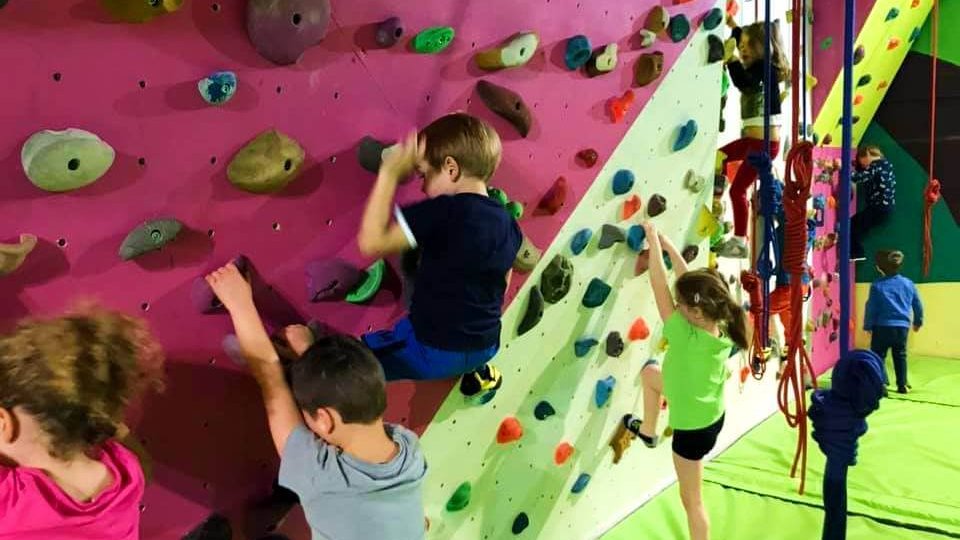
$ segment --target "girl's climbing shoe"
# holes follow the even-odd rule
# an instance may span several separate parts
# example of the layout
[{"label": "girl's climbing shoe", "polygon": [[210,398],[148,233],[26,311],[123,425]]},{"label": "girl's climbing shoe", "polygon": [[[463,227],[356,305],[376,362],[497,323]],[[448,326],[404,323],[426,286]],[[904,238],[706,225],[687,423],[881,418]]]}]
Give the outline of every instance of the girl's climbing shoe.
[{"label": "girl's climbing shoe", "polygon": [[641,440],[647,448],[654,448],[658,445],[660,437],[659,436],[649,437],[640,433],[640,427],[642,424],[642,420],[632,414],[628,414],[623,417],[623,424],[626,429]]},{"label": "girl's climbing shoe", "polygon": [[717,254],[721,257],[743,259],[748,258],[749,252],[745,242],[741,239],[733,237],[720,245],[717,250]]},{"label": "girl's climbing shoe", "polygon": [[502,375],[497,368],[488,364],[470,373],[463,375],[460,384],[460,391],[466,397],[482,405],[492,400],[496,393],[502,385]]}]

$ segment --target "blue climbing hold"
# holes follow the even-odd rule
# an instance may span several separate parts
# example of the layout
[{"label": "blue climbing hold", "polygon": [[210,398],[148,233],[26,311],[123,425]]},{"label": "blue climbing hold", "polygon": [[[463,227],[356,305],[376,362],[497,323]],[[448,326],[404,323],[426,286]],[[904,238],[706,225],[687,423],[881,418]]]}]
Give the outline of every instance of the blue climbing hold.
[{"label": "blue climbing hold", "polygon": [[641,251],[643,243],[645,239],[645,232],[641,225],[633,225],[628,229],[626,242],[629,248],[634,251],[637,252]]},{"label": "blue climbing hold", "polygon": [[611,286],[606,283],[602,280],[598,278],[593,278],[590,282],[584,295],[582,301],[583,307],[592,308],[598,307],[604,303],[612,290]]},{"label": "blue climbing hold", "polygon": [[673,266],[672,260],[670,258],[667,252],[663,251],[662,254],[663,260],[667,270],[672,270]]},{"label": "blue climbing hold", "polygon": [[714,29],[722,23],[724,19],[724,11],[718,7],[714,7],[704,16],[702,21],[704,29],[709,31]]},{"label": "blue climbing hold", "polygon": [[888,12],[886,16],[885,21],[890,21],[895,19],[899,16],[900,12],[898,8],[894,7],[888,11]]},{"label": "blue climbing hold", "polygon": [[544,420],[556,414],[556,412],[552,405],[546,401],[540,401],[536,406],[534,412],[535,417],[539,420]]},{"label": "blue climbing hold", "polygon": [[526,513],[522,512],[516,516],[511,529],[514,535],[518,535],[522,533],[529,525],[529,518]]},{"label": "blue climbing hold", "polygon": [[574,343],[574,350],[576,358],[581,358],[587,355],[591,349],[599,343],[597,339],[593,338],[581,338]]},{"label": "blue climbing hold", "polygon": [[912,42],[916,40],[919,36],[921,33],[921,28],[919,27],[915,27],[911,34],[908,41]]},{"label": "blue climbing hold", "polygon": [[229,101],[235,93],[237,86],[237,78],[236,74],[230,71],[217,71],[198,81],[198,89],[200,94],[206,103],[213,105],[221,105]]},{"label": "blue climbing hold", "polygon": [[584,491],[590,481],[591,477],[588,473],[581,473],[576,480],[571,488],[571,492],[575,494],[582,493],[580,492]]},{"label": "blue climbing hold", "polygon": [[571,250],[574,255],[579,255],[588,245],[593,234],[593,230],[585,228],[578,231],[574,236],[571,242]]},{"label": "blue climbing hold", "polygon": [[583,35],[577,35],[568,39],[564,59],[566,67],[570,70],[575,70],[585,65],[590,59],[592,52],[591,46],[588,38]]},{"label": "blue climbing hold", "polygon": [[616,382],[616,380],[613,376],[609,376],[604,379],[598,380],[596,385],[595,402],[597,407],[601,408],[607,404],[611,395]]},{"label": "blue climbing hold", "polygon": [[622,195],[628,192],[633,188],[635,181],[635,176],[633,172],[625,169],[621,169],[615,173],[612,187],[614,195]]},{"label": "blue climbing hold", "polygon": [[690,145],[696,136],[698,131],[698,126],[695,120],[691,119],[687,123],[680,127],[677,138],[673,146],[673,151],[679,151],[684,149]]},{"label": "blue climbing hold", "polygon": [[681,13],[671,17],[668,26],[668,33],[672,42],[677,43],[681,42],[689,35],[690,29],[690,25],[689,21],[685,15]]}]

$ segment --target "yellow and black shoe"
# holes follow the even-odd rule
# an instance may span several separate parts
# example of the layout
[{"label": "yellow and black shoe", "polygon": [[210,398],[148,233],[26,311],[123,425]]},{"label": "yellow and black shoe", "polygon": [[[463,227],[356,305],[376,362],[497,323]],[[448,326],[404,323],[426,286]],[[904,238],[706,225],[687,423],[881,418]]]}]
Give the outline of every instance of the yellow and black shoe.
[{"label": "yellow and black shoe", "polygon": [[476,400],[478,404],[485,404],[494,398],[496,393],[502,385],[502,375],[497,368],[488,364],[470,373],[463,375],[460,382],[460,391],[466,397],[472,400]]}]

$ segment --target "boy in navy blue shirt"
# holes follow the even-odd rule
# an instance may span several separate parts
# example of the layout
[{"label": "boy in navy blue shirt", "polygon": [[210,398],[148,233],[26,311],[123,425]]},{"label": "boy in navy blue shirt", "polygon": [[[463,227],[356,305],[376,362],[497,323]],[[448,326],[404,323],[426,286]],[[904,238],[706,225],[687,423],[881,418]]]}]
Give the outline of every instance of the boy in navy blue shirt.
[{"label": "boy in navy blue shirt", "polygon": [[865,191],[862,200],[864,204],[851,219],[851,261],[865,261],[863,239],[871,230],[887,222],[895,209],[895,190],[896,182],[893,166],[876,145],[863,145],[858,150],[854,165],[856,170],[852,174],[851,181]]},{"label": "boy in navy blue shirt", "polygon": [[[495,130],[484,122],[467,114],[455,113],[440,118],[386,152],[374,187],[368,201],[358,236],[359,248],[364,255],[376,257],[417,249],[421,253],[408,314],[391,329],[367,334],[361,338],[383,364],[387,379],[440,379],[463,375],[460,386],[464,395],[491,398],[503,381],[499,371],[487,363],[498,352],[503,300],[513,263],[522,242],[522,234],[515,220],[498,202],[487,197],[487,183],[501,161],[501,141]],[[426,200],[391,211],[396,187],[415,172],[422,181]]]},{"label": "boy in navy blue shirt", "polygon": [[[875,255],[876,267],[883,276],[872,283],[866,305],[864,319],[864,330],[871,334],[871,348],[881,359],[885,359],[888,349],[892,350],[898,393],[905,394],[910,387],[907,381],[906,348],[909,329],[912,323],[914,331],[919,331],[923,323],[923,307],[914,283],[910,279],[898,274],[904,257],[902,252],[882,250]],[[889,381],[885,371],[884,376]],[[911,324],[911,311],[913,316]]]}]

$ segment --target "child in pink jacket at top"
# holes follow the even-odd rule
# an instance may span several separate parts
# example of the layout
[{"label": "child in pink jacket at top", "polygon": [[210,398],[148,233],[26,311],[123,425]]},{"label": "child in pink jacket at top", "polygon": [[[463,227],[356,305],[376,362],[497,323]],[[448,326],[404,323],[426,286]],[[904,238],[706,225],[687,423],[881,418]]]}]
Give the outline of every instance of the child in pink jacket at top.
[{"label": "child in pink jacket at top", "polygon": [[81,313],[52,319],[21,322],[11,334],[0,336],[0,540],[135,540],[139,538],[140,503],[145,489],[145,476],[139,459],[147,457],[122,422],[129,401],[147,385],[160,383],[162,359],[159,349],[141,321],[116,313],[89,308]]}]

